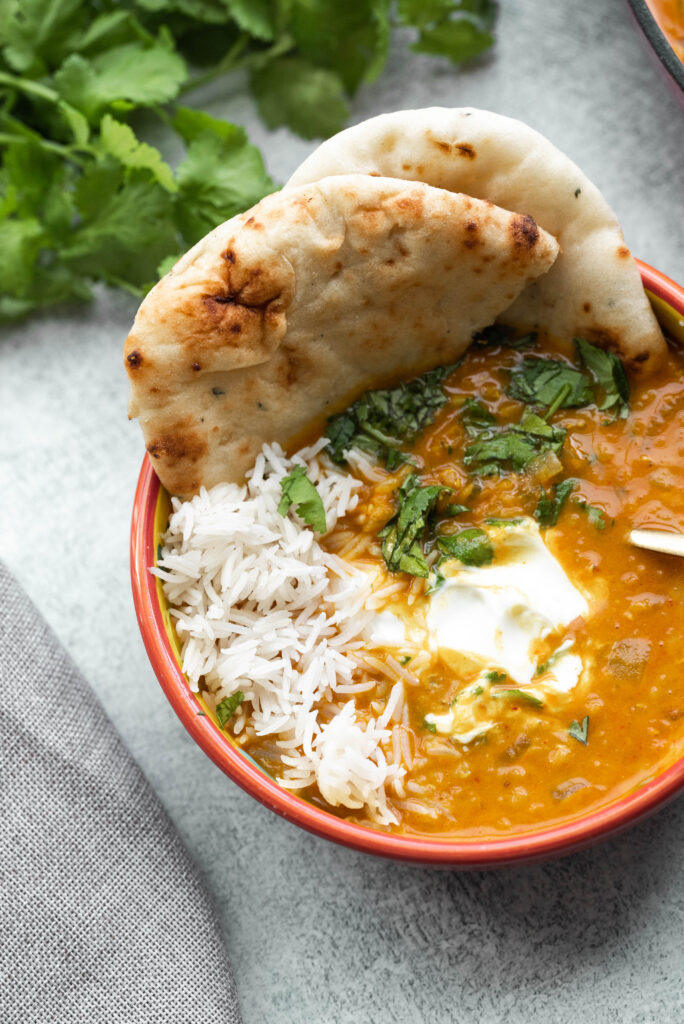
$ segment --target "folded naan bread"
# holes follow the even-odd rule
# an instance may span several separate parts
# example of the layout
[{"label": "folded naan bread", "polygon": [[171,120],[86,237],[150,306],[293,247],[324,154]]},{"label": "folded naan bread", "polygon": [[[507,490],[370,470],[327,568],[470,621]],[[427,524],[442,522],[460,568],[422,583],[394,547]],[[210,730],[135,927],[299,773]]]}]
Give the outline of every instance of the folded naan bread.
[{"label": "folded naan bread", "polygon": [[131,382],[130,416],[138,416],[157,474],[170,492],[185,496],[222,481],[241,479],[264,442],[288,443],[356,398],[366,387],[387,384],[459,357],[474,335],[514,301],[522,289],[550,267],[559,251],[556,241],[527,217],[476,199],[418,183],[361,175],[334,177],[268,196],[252,209],[218,227],[192,248],[144,299],[125,345],[125,362]]},{"label": "folded naan bread", "polygon": [[470,108],[434,108],[383,114],[343,131],[322,144],[296,171],[286,187],[297,186],[336,174],[361,173],[422,181],[439,188],[465,193],[528,215],[558,240],[562,251],[551,272],[528,286],[499,319],[504,323],[524,329],[540,326],[563,337],[581,336],[618,354],[633,371],[644,373],[655,367],[666,345],[642,286],[638,269],[625,243],[617,219],[600,192],[577,166],[544,137],[521,122],[491,112]]}]

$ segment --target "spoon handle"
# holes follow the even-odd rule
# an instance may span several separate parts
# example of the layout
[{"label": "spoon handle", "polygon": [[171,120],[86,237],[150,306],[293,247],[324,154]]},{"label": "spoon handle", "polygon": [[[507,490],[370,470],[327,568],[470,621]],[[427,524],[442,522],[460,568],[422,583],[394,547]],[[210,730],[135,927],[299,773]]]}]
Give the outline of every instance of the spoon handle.
[{"label": "spoon handle", "polygon": [[633,529],[629,536],[630,543],[638,547],[673,555],[684,556],[684,534],[676,533],[653,529]]}]

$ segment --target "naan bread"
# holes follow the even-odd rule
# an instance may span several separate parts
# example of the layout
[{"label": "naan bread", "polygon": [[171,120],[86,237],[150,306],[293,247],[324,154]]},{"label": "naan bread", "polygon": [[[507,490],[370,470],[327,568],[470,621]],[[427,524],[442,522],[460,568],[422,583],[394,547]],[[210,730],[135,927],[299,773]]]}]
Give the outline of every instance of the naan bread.
[{"label": "naan bread", "polygon": [[290,444],[298,434],[349,404],[368,386],[379,386],[449,361],[463,354],[474,334],[513,302],[522,288],[551,266],[558,252],[557,242],[529,217],[510,213],[488,203],[419,183],[350,174],[268,196],[253,209],[219,226],[190,250],[144,299],[125,345],[125,362],[131,382],[130,415],[139,417],[148,450],[161,481],[172,493],[187,496],[222,481],[241,479],[265,441]]},{"label": "naan bread", "polygon": [[527,287],[517,300],[499,319],[504,323],[524,329],[541,326],[560,336],[581,336],[618,354],[633,371],[645,372],[656,366],[666,344],[645,294],[636,264],[626,246],[617,219],[601,194],[581,170],[543,136],[521,122],[486,111],[468,108],[434,108],[384,114],[347,129],[322,144],[296,171],[286,187],[297,186],[331,175],[354,172],[423,181],[435,187],[468,194],[528,215],[558,240],[562,251],[551,272]]}]

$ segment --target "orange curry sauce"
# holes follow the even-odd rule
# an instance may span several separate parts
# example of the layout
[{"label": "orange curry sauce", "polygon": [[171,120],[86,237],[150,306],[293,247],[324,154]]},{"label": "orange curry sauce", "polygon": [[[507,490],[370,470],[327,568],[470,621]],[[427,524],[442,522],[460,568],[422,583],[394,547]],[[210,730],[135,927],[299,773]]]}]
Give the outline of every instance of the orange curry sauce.
[{"label": "orange curry sauce", "polygon": [[648,5],[658,25],[680,60],[684,62],[684,0],[648,0]]},{"label": "orange curry sauce", "polygon": [[[626,537],[633,526],[684,530],[684,359],[672,351],[659,371],[642,383],[632,377],[629,418],[613,420],[595,407],[560,409],[549,421],[568,430],[561,454],[562,469],[545,487],[571,476],[578,481],[555,526],[541,530],[545,544],[590,604],[589,617],[576,619],[562,634],[574,640],[573,652],[581,656],[586,670],[576,687],[567,693],[549,693],[540,709],[515,700],[497,701],[497,725],[466,745],[426,728],[425,714],[446,711],[456,696],[464,693],[464,679],[437,653],[424,655],[413,685],[406,685],[405,707],[394,744],[409,753],[409,765],[401,785],[389,793],[400,822],[390,831],[468,836],[518,832],[566,819],[611,801],[639,786],[684,753],[684,677],[681,652],[684,629],[683,564],[676,558],[631,547]],[[448,401],[411,449],[420,466],[421,484],[438,483],[454,488],[450,500],[468,506],[469,512],[439,524],[447,532],[484,524],[487,517],[533,516],[540,491],[540,481],[526,472],[479,478],[463,465],[463,452],[469,441],[462,422],[463,401],[469,396],[485,404],[501,423],[518,422],[525,406],[506,395],[510,370],[528,355],[561,357],[577,365],[573,344],[541,337],[531,351],[473,345],[460,366],[443,383]],[[386,572],[376,534],[396,510],[395,490],[410,470],[405,465],[394,473],[380,470],[362,486],[358,508],[321,541],[329,549],[402,585],[401,600],[424,601],[425,580]],[[361,713],[380,715],[393,682],[378,671],[374,688],[354,698]],[[569,726],[590,717],[586,746],[570,735]],[[604,527],[600,530],[579,501],[603,510]],[[339,808],[336,812],[369,825],[360,814]],[[327,807],[314,792],[308,798]]]}]

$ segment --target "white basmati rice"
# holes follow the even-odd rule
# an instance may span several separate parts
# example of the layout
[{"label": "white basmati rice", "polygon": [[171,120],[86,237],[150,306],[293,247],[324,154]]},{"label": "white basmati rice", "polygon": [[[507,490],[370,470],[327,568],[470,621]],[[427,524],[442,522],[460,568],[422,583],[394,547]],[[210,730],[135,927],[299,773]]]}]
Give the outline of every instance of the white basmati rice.
[{"label": "white basmati rice", "polygon": [[246,699],[235,722],[235,731],[251,729],[253,735],[276,737],[283,767],[280,783],[289,789],[305,788],[315,783],[328,804],[364,810],[379,825],[398,820],[387,800],[386,789],[405,774],[389,722],[400,718],[404,702],[404,684],[412,675],[393,663],[395,682],[381,717],[361,723],[351,695],[369,690],[354,653],[364,648],[363,633],[372,614],[363,608],[371,592],[372,578],[322,548],[311,529],[304,527],[292,512],[283,518],[276,510],[282,495],[280,481],[296,465],[304,465],[324,504],[328,532],[357,502],[358,480],[333,466],[321,452],[326,443],[325,438],[288,459],[278,445],[264,446],[244,485],[222,483],[186,502],[175,499],[156,574],[161,578],[182,649],[182,666],[194,691],[202,684],[215,704],[240,690]]}]

